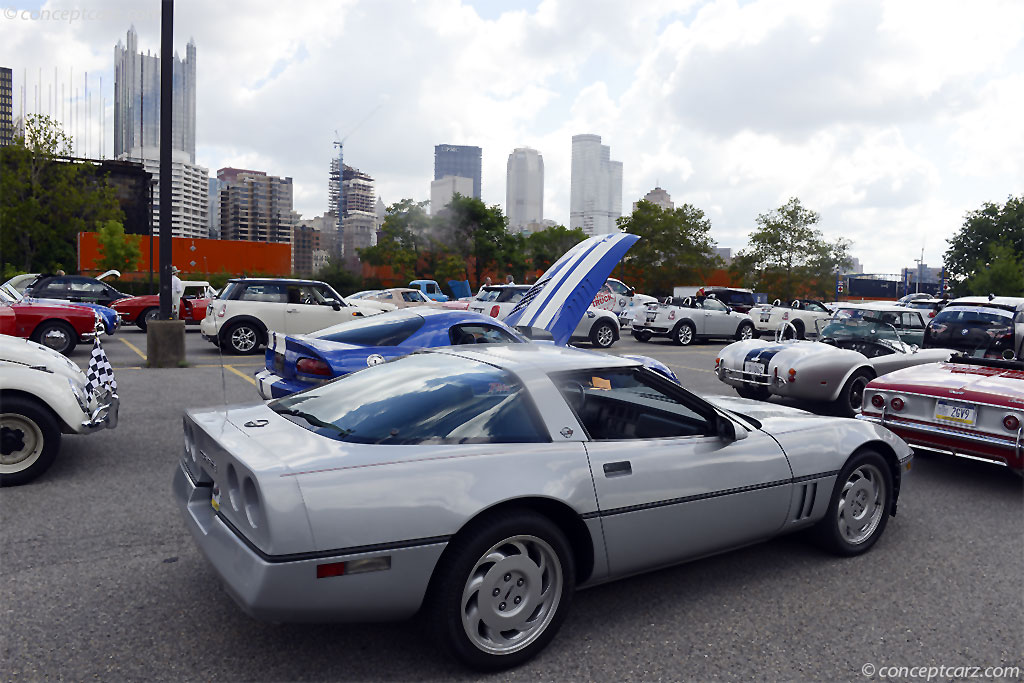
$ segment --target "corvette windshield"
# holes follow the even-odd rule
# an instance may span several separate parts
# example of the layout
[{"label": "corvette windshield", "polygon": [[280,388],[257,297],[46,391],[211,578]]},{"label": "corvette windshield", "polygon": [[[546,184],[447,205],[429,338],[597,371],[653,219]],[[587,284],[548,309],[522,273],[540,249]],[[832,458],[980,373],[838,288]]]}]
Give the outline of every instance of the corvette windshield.
[{"label": "corvette windshield", "polygon": [[270,408],[299,425],[325,437],[348,442],[392,445],[541,442],[549,440],[523,387],[512,374],[486,364],[446,354],[418,354],[357,372],[318,388],[271,402]]}]

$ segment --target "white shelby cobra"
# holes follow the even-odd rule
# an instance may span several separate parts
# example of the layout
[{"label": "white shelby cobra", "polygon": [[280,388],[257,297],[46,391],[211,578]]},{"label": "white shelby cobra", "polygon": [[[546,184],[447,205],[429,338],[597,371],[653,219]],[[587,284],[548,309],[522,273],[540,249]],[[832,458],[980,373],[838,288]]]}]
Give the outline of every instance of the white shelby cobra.
[{"label": "white shelby cobra", "polygon": [[44,473],[53,463],[59,451],[62,433],[89,433],[105,428],[114,428],[117,423],[119,400],[117,394],[109,391],[91,393],[86,390],[87,377],[78,366],[59,353],[32,341],[0,334],[0,486],[20,485],[29,482]]},{"label": "white shelby cobra", "polygon": [[910,366],[949,360],[951,351],[947,349],[922,349],[902,341],[895,327],[870,319],[838,319],[818,321],[816,325],[818,341],[808,341],[783,338],[792,335],[792,326],[784,324],[778,329],[774,341],[753,339],[736,342],[725,347],[716,359],[716,374],[721,381],[735,388],[741,397],[766,400],[773,395],[834,403],[842,414],[852,417],[860,410],[865,386],[874,378]]}]

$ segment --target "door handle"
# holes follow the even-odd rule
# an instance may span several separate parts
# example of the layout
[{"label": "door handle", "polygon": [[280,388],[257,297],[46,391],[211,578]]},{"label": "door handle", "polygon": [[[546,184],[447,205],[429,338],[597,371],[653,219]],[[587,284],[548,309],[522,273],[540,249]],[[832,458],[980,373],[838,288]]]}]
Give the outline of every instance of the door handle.
[{"label": "door handle", "polygon": [[623,476],[632,474],[631,463],[628,461],[619,461],[617,462],[607,463],[603,465],[603,470],[606,476],[606,477]]},{"label": "door handle", "polygon": [[289,313],[294,313],[298,311],[298,309],[292,308],[288,309],[286,309],[286,312]]}]

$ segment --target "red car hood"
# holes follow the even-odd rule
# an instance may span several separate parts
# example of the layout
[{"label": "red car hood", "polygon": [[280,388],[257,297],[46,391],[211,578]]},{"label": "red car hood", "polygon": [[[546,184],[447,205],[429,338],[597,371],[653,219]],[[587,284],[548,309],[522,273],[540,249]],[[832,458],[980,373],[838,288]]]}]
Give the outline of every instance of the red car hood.
[{"label": "red car hood", "polygon": [[869,386],[876,389],[921,394],[939,397],[951,397],[963,401],[1002,402],[998,399],[1014,399],[1015,404],[1024,401],[1024,370],[972,365],[948,362],[944,363],[932,363],[903,369],[872,380]]},{"label": "red car hood", "polygon": [[159,295],[139,295],[141,296],[136,296],[119,299],[111,304],[111,307],[117,310],[121,307],[125,306],[144,305],[153,305],[159,303]]}]

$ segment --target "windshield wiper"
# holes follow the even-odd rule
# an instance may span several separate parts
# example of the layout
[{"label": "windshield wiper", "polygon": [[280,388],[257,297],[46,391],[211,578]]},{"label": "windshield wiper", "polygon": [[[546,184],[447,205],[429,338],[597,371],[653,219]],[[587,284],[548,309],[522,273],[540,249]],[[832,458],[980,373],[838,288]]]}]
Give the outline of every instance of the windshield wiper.
[{"label": "windshield wiper", "polygon": [[323,420],[309,413],[293,409],[275,409],[278,414],[296,417],[304,421],[313,426],[328,429],[335,432],[340,436],[346,436],[352,433],[353,429],[346,429],[332,423]]}]

